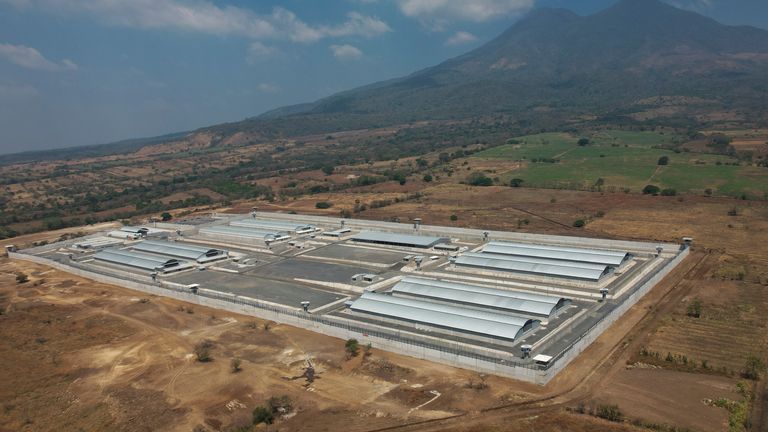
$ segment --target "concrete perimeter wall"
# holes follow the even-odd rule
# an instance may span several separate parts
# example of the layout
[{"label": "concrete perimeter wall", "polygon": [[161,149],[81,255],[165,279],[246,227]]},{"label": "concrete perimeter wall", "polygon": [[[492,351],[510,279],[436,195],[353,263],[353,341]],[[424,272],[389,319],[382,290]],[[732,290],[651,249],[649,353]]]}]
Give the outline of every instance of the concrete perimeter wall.
[{"label": "concrete perimeter wall", "polygon": [[162,286],[117,278],[66,265],[46,258],[17,252],[9,254],[9,258],[28,261],[48,266],[89,279],[108,284],[112,284],[155,295],[169,297],[186,302],[256,317],[309,330],[342,339],[355,338],[363,344],[369,343],[377,348],[448,365],[512,378],[543,385],[548,382],[664,277],[672,271],[688,254],[688,249],[684,249],[663,268],[623,301],[621,305],[585,333],[571,346],[557,355],[546,369],[541,369],[532,364],[513,357],[510,353],[442,341],[432,337],[397,331],[383,327],[337,317],[312,315],[286,307],[208,290],[200,290],[196,295],[182,285],[166,283]]}]

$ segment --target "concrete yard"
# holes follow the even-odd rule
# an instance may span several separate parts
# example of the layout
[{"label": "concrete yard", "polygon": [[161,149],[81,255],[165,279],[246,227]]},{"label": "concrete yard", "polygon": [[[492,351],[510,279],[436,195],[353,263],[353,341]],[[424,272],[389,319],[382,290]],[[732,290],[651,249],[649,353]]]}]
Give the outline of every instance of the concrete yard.
[{"label": "concrete yard", "polygon": [[313,308],[335,302],[346,296],[339,294],[309,287],[300,284],[254,277],[250,275],[211,271],[188,272],[168,277],[169,281],[187,285],[192,284],[198,284],[204,288],[210,289],[279,304],[291,307],[298,307],[302,301],[310,301]]}]

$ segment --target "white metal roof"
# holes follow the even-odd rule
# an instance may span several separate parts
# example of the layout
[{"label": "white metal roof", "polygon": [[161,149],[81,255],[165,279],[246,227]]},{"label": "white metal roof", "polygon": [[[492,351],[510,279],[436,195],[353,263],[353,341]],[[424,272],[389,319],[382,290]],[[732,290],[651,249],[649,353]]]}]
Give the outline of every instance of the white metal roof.
[{"label": "white metal roof", "polygon": [[410,247],[421,247],[426,248],[431,247],[438,243],[445,242],[449,242],[448,238],[429,236],[414,235],[382,232],[370,231],[363,231],[351,238],[355,241],[380,243],[405,246]]},{"label": "white metal roof", "polygon": [[564,298],[524,292],[492,288],[453,282],[422,278],[406,277],[394,286],[392,290],[395,294],[401,293],[428,298],[468,304],[484,307],[503,309],[520,313],[545,316],[551,316],[556,310],[558,306],[568,301]]},{"label": "white metal roof", "polygon": [[455,265],[485,268],[490,270],[529,273],[547,276],[576,278],[594,281],[598,281],[607,271],[608,267],[604,266],[600,269],[571,267],[552,264],[536,263],[495,258],[499,255],[471,253],[467,253],[460,256],[456,259]]},{"label": "white metal roof", "polygon": [[140,251],[154,253],[167,256],[194,260],[197,261],[206,261],[207,259],[220,257],[227,252],[219,249],[196,246],[174,242],[169,242],[146,240],[130,246],[132,249]]},{"label": "white metal roof", "polygon": [[552,246],[543,246],[530,244],[510,242],[491,242],[483,247],[483,252],[488,253],[535,257],[560,260],[582,262],[617,266],[621,265],[623,261],[629,257],[627,252],[601,251],[591,249],[571,248]]},{"label": "white metal roof", "polygon": [[273,240],[279,238],[290,238],[285,232],[277,231],[260,230],[251,228],[227,226],[212,226],[214,227],[201,228],[198,232],[201,234],[219,235],[249,239]]},{"label": "white metal roof", "polygon": [[117,238],[103,237],[96,237],[88,239],[79,242],[74,244],[75,247],[82,248],[95,248],[105,246],[112,246],[119,245],[123,244],[123,240]]},{"label": "white metal roof", "polygon": [[531,263],[534,264],[555,265],[563,267],[569,267],[582,269],[605,270],[608,266],[604,264],[596,264],[580,262],[541,258],[526,256],[520,256],[500,254],[484,253],[479,254],[473,253],[467,253],[467,255],[478,255],[495,259],[502,260]]},{"label": "white metal roof", "polygon": [[316,227],[313,225],[287,221],[268,220],[256,219],[243,219],[230,222],[230,226],[239,227],[246,227],[269,231],[273,230],[278,231],[296,232],[315,231]]},{"label": "white metal roof", "polygon": [[188,265],[188,263],[174,259],[169,259],[147,254],[140,253],[126,250],[116,249],[105,249],[95,254],[94,259],[111,263],[140,268],[147,270],[157,270],[167,268],[179,267],[183,264]]},{"label": "white metal roof", "polygon": [[451,307],[422,301],[391,297],[387,295],[374,293],[366,293],[351,304],[351,310],[374,314],[437,326],[445,328],[512,340],[516,339],[522,332],[526,324],[532,324],[534,321],[497,314],[481,312],[464,308]]}]

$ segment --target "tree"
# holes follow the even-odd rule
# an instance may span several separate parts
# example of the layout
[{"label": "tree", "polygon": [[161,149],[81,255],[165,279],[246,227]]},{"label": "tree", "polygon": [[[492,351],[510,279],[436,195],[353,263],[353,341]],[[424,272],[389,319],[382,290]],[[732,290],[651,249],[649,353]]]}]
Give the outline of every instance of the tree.
[{"label": "tree", "polygon": [[471,173],[467,179],[467,183],[473,186],[493,186],[493,180],[485,175],[485,174],[479,171],[474,171],[476,172]]},{"label": "tree", "polygon": [[453,214],[450,216],[450,220],[454,222],[458,220],[458,216],[456,214]]},{"label": "tree", "polygon": [[18,284],[22,284],[27,282],[29,281],[29,277],[24,273],[20,272],[16,274],[16,281]]},{"label": "tree", "polygon": [[581,219],[577,219],[577,220],[573,222],[573,226],[577,228],[581,228],[585,226],[586,224],[585,220]]},{"label": "tree", "polygon": [[274,415],[270,409],[266,407],[262,406],[258,406],[253,410],[252,415],[252,419],[254,426],[263,423],[269,425],[273,424],[275,419]]},{"label": "tree", "polygon": [[688,305],[687,310],[687,315],[690,317],[696,318],[700,318],[702,310],[702,303],[699,299],[695,299]]},{"label": "tree", "polygon": [[676,190],[672,188],[666,188],[661,191],[661,195],[664,196],[676,196],[677,194]]},{"label": "tree", "polygon": [[433,181],[433,178],[431,174],[425,174],[423,177],[423,181],[428,183]]},{"label": "tree", "polygon": [[521,187],[524,182],[524,180],[519,178],[513,178],[510,182],[510,186],[513,187]]},{"label": "tree", "polygon": [[658,164],[659,166],[663,166],[668,165],[669,161],[669,159],[667,156],[663,156],[658,159]]},{"label": "tree", "polygon": [[234,374],[235,373],[239,372],[241,369],[241,360],[237,358],[233,358],[230,363],[231,370]]},{"label": "tree", "polygon": [[355,339],[350,339],[346,341],[345,345],[345,349],[349,358],[354,357],[358,355],[359,351],[359,342]]},{"label": "tree", "polygon": [[327,201],[320,201],[322,202],[317,202],[315,206],[318,209],[327,209],[332,207],[333,205],[333,204]]},{"label": "tree", "polygon": [[660,187],[653,185],[647,185],[643,188],[642,193],[645,194],[658,195],[660,191]]},{"label": "tree", "polygon": [[747,358],[745,365],[745,368],[742,374],[744,378],[754,380],[758,380],[761,374],[766,371],[766,366],[762,359],[754,354],[750,354]]},{"label": "tree", "polygon": [[213,342],[206,340],[204,340],[195,345],[194,349],[194,353],[198,362],[208,362],[212,360],[211,351],[212,346],[213,348]]},{"label": "tree", "polygon": [[323,173],[327,175],[331,175],[334,171],[335,169],[336,168],[330,165],[326,165],[321,168],[321,169]]},{"label": "tree", "polygon": [[590,144],[590,140],[587,138],[580,138],[577,143],[578,143],[579,146],[586,146]]},{"label": "tree", "polygon": [[168,221],[172,219],[173,217],[169,212],[165,212],[161,214],[161,217],[162,221]]}]

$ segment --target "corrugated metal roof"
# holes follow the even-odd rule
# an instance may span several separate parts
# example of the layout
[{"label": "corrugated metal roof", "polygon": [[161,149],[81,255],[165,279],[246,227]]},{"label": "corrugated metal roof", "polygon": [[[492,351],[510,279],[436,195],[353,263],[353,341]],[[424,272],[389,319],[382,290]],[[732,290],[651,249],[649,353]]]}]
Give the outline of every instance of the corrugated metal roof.
[{"label": "corrugated metal roof", "polygon": [[396,245],[421,247],[426,248],[431,247],[438,243],[445,242],[449,242],[448,238],[429,236],[414,235],[369,231],[363,231],[351,238],[355,241],[380,243]]},{"label": "corrugated metal roof", "polygon": [[570,267],[548,264],[538,264],[534,263],[492,258],[495,256],[488,254],[464,254],[456,259],[456,265],[463,266],[478,267],[496,271],[504,271],[537,274],[545,276],[564,277],[574,278],[594,281],[598,281],[607,270],[607,265],[602,270]]},{"label": "corrugated metal roof", "polygon": [[366,293],[351,304],[351,310],[369,313],[461,331],[511,340],[518,338],[522,332],[526,324],[533,324],[535,320],[528,320],[521,318],[508,317],[500,314],[486,313],[468,309],[446,306],[422,301],[399,298],[381,294],[371,293]]},{"label": "corrugated metal roof", "polygon": [[197,261],[205,261],[210,258],[219,257],[227,253],[219,249],[201,247],[177,243],[165,242],[148,240],[129,246],[135,250],[147,252],[173,257],[189,259]]},{"label": "corrugated metal roof", "polygon": [[95,254],[94,259],[107,262],[128,266],[140,268],[147,270],[156,270],[164,268],[175,267],[188,263],[174,259],[166,259],[156,256],[131,251],[116,249],[105,249]]},{"label": "corrugated metal roof", "polygon": [[567,300],[563,298],[523,292],[491,288],[467,284],[422,278],[406,277],[394,286],[392,290],[395,294],[403,293],[411,295],[431,298],[441,300],[470,304],[478,306],[508,310],[526,314],[550,316],[556,311],[558,305]]},{"label": "corrugated metal roof", "polygon": [[232,221],[229,226],[244,227],[253,227],[259,229],[266,230],[289,231],[297,232],[295,231],[313,230],[316,228],[314,225],[285,221],[272,220],[252,219],[242,219],[240,220]]},{"label": "corrugated metal roof", "polygon": [[599,270],[604,271],[608,266],[604,264],[597,264],[551,259],[526,256],[520,256],[500,254],[484,253],[468,253],[464,255],[478,255],[495,259],[502,260],[531,263],[534,264],[555,265],[563,267],[569,267],[583,269]]},{"label": "corrugated metal roof", "polygon": [[250,239],[272,240],[276,238],[287,238],[289,237],[286,232],[259,230],[250,228],[226,226],[216,226],[212,227],[202,228],[199,231],[200,234],[220,235],[234,237],[240,237]]},{"label": "corrugated metal roof", "polygon": [[344,234],[351,232],[351,228],[340,228],[334,231],[327,231],[323,233],[323,235],[330,236],[340,237]]},{"label": "corrugated metal roof", "polygon": [[489,243],[483,248],[483,252],[537,257],[586,262],[616,266],[621,265],[630,255],[626,252],[600,250],[584,248],[575,248],[512,242],[501,242],[498,241]]}]

